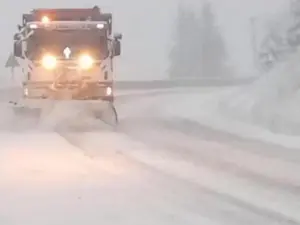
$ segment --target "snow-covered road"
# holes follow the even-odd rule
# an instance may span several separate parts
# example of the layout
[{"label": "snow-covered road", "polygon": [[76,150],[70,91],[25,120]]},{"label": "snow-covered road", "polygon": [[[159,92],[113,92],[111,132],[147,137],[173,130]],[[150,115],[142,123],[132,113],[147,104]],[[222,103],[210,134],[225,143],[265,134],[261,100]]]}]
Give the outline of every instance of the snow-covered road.
[{"label": "snow-covered road", "polygon": [[[300,224],[300,157],[292,150],[266,144],[245,140],[215,131],[175,114],[168,116],[166,109],[170,110],[170,102],[174,103],[179,95],[169,94],[134,97],[118,100],[117,105],[121,121],[120,127],[116,132],[110,131],[71,132],[67,131],[55,132],[47,132],[30,131],[23,133],[0,132],[0,223],[11,225],[47,225],[120,224],[124,225],[181,224],[205,225],[216,224],[228,225],[269,224]],[[207,96],[216,91],[210,88],[199,92],[199,102],[202,96]]]}]

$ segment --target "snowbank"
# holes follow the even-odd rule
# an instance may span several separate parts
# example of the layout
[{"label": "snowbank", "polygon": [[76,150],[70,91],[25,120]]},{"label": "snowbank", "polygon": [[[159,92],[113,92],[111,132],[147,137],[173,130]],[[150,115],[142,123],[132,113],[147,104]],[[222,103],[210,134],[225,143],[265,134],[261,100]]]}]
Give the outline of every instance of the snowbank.
[{"label": "snowbank", "polygon": [[[161,116],[165,116],[167,118],[174,118],[181,121],[182,125],[186,122],[186,126],[192,130],[191,123],[195,123],[202,126],[207,127],[237,136],[251,140],[256,140],[290,148],[300,149],[300,140],[298,136],[293,136],[285,134],[280,134],[264,128],[261,124],[246,123],[242,118],[246,118],[246,114],[250,119],[250,111],[247,115],[246,106],[242,112],[242,108],[235,104],[235,108],[227,108],[226,115],[224,112],[224,105],[222,105],[220,111],[220,99],[224,99],[224,96],[232,96],[233,92],[237,94],[240,89],[224,88],[221,90],[216,90],[212,92],[202,93],[198,93],[178,94],[176,98],[173,94],[173,100],[169,101],[165,105]],[[236,118],[236,115],[240,115],[239,119]],[[238,110],[236,111],[229,111],[231,110]]]},{"label": "snowbank", "polygon": [[239,89],[232,92],[221,98],[218,107],[222,114],[235,119],[264,127],[274,132],[289,134],[300,134],[300,95],[299,91],[300,85],[300,54],[299,51],[291,56],[288,60],[277,65],[276,68],[249,86],[244,86]]}]

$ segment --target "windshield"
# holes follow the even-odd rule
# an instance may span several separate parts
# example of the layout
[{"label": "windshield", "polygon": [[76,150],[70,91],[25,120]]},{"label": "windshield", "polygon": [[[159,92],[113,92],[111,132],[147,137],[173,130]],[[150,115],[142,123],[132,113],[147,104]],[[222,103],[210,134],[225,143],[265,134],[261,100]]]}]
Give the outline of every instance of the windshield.
[{"label": "windshield", "polygon": [[48,53],[54,54],[59,58],[65,58],[63,51],[67,47],[71,49],[71,53],[70,58],[76,58],[79,54],[88,52],[90,54],[95,58],[100,60],[106,58],[108,55],[107,43],[107,39],[103,32],[95,31],[73,31],[57,31],[38,30],[32,35],[28,41],[28,58],[32,60],[37,60],[41,58],[43,54]]}]

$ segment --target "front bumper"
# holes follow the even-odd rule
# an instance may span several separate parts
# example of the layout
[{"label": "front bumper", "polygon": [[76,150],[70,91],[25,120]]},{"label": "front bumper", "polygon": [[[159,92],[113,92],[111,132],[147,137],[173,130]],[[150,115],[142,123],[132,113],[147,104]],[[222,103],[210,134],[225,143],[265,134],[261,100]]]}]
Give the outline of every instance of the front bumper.
[{"label": "front bumper", "polygon": [[51,82],[27,82],[23,84],[24,98],[31,99],[42,99],[65,100],[101,100],[113,102],[114,98],[114,94],[112,82],[86,82],[82,83],[76,82],[61,82],[55,85]]}]

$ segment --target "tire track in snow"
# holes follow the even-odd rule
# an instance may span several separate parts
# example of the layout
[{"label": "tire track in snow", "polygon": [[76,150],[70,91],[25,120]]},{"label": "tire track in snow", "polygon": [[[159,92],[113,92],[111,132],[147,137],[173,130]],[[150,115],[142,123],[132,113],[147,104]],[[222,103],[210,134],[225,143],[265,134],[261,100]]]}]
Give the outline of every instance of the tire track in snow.
[{"label": "tire track in snow", "polygon": [[[205,168],[210,168],[222,174],[226,175],[225,173],[231,174],[232,179],[236,180],[237,185],[241,187],[247,183],[241,181],[246,179],[251,182],[247,185],[254,185],[251,192],[257,189],[263,199],[268,199],[263,193],[267,194],[267,192],[274,192],[274,199],[270,198],[263,203],[261,207],[272,208],[280,214],[280,205],[272,206],[272,201],[279,201],[283,200],[287,206],[292,205],[294,212],[300,209],[300,204],[298,204],[297,199],[299,200],[299,189],[297,186],[289,185],[274,179],[274,177],[267,177],[258,173],[254,173],[251,171],[243,169],[243,166],[237,167],[232,166],[232,163],[224,162],[218,156],[215,160],[212,154],[209,159],[207,154],[195,154],[200,147],[202,141],[198,139],[198,142],[193,141],[195,145],[192,147],[185,148],[184,144],[178,144],[181,140],[185,139],[184,136],[173,136],[166,137],[167,132],[163,133],[163,126],[157,126],[155,131],[144,134],[146,136],[141,138],[137,135],[142,135],[145,130],[144,124],[140,121],[135,122],[140,125],[135,135],[128,133],[127,134],[134,137],[155,148],[161,147],[162,152],[168,151],[169,157],[176,155],[176,152],[181,151],[181,154],[183,151],[195,153],[184,158],[192,163],[190,164],[205,166]],[[203,151],[211,152],[214,147],[210,148],[204,140],[204,143],[207,149]],[[244,193],[240,196],[247,200],[252,201]],[[290,216],[289,210],[284,210],[286,214]],[[177,154],[176,158],[180,157],[183,155]],[[297,170],[294,171],[294,176],[297,175]],[[258,168],[263,165],[257,164]],[[229,164],[232,167],[226,168]],[[278,191],[279,196],[275,197]],[[271,207],[269,207],[268,200],[270,203]],[[154,134],[154,138],[150,137]],[[189,142],[189,138],[185,143]],[[235,175],[239,175],[238,179]],[[154,125],[150,128],[156,127]],[[294,215],[299,215],[297,214],[291,213]],[[245,157],[247,157],[246,153]]]},{"label": "tire track in snow", "polygon": [[[124,157],[128,158],[145,166],[161,175],[164,174],[170,178],[179,180],[179,182],[194,185],[202,192],[214,196],[216,202],[227,202],[242,209],[245,214],[252,212],[253,214],[270,220],[266,224],[299,224],[299,217],[295,212],[299,211],[293,200],[293,206],[284,207],[280,205],[280,201],[276,203],[276,198],[265,197],[264,194],[269,195],[267,187],[258,193],[261,199],[255,195],[251,196],[247,196],[247,189],[243,189],[243,187],[251,188],[251,185],[256,185],[261,182],[257,177],[249,176],[252,174],[240,174],[248,177],[249,180],[255,182],[245,183],[241,182],[236,176],[233,171],[229,171],[230,179],[226,181],[226,177],[218,180],[218,178],[222,178],[222,174],[224,167],[216,167],[221,163],[214,165],[211,161],[206,164],[195,165],[193,157],[184,160],[174,157],[173,151],[179,151],[173,148],[167,148],[157,141],[156,147],[149,147],[149,138],[145,148],[140,146],[133,148],[134,144],[142,140],[138,139],[128,132],[125,139],[131,144],[121,144],[117,142],[122,140],[122,134],[114,134],[112,148]],[[138,103],[138,108],[139,112],[133,115],[149,113],[148,109],[155,113],[154,108],[158,108],[161,104],[151,98],[140,99],[143,103],[141,108]],[[100,137],[96,142],[98,147],[91,147],[87,142],[83,136],[77,134],[73,138],[80,141],[85,147],[85,151],[97,158],[97,149],[104,145],[103,144]],[[145,118],[140,117],[141,120],[136,120],[131,124],[131,128],[135,125],[143,126],[143,123],[139,124]],[[157,126],[155,131],[157,136],[162,136],[161,127]],[[126,104],[130,104],[129,108],[137,108],[134,100],[131,105],[129,99]],[[233,192],[237,185],[240,189],[239,193]],[[170,142],[176,141],[176,137],[168,140]],[[136,129],[140,133],[144,132],[144,129]],[[241,173],[241,168],[234,168]],[[127,120],[129,118],[123,115],[123,119]],[[182,150],[185,146],[179,146]],[[163,157],[167,157],[167,160],[163,160]],[[220,173],[221,177],[215,176]],[[150,139],[152,143],[156,141]],[[282,186],[278,189],[284,189]],[[208,147],[207,151],[211,151]],[[277,186],[279,184],[273,183]],[[222,185],[220,187],[220,181]],[[284,202],[287,204],[290,202]],[[292,211],[289,211],[290,207]],[[263,175],[261,178],[264,179]]]},{"label": "tire track in snow", "polygon": [[[178,163],[172,159],[168,162],[163,163],[159,162],[161,160],[155,153],[147,152],[146,155],[142,155],[146,152],[141,152],[136,154],[128,153],[127,151],[123,151],[119,149],[119,154],[122,153],[122,157],[126,157],[126,160],[132,161],[140,164],[159,174],[173,179],[177,179],[181,182],[191,185],[196,186],[198,190],[214,197],[217,201],[226,202],[244,210],[244,212],[250,212],[256,215],[264,218],[269,220],[274,224],[275,220],[279,224],[300,224],[298,220],[287,215],[281,214],[277,211],[268,208],[260,207],[230,194],[224,193],[221,191],[203,184],[202,182],[198,182],[191,177],[182,175],[179,171],[180,171],[180,164],[183,168],[187,165],[190,169],[191,167],[190,162],[184,162],[178,161]],[[70,135],[67,137],[63,135],[68,141],[76,145],[80,145],[82,150],[91,153],[87,153],[92,157],[100,157],[95,154],[96,150],[91,149],[87,149],[83,146],[85,145],[84,140],[80,141],[81,138],[78,135],[78,134],[74,136]],[[172,165],[176,164],[179,166],[179,170],[174,168]],[[133,148],[130,145],[126,146],[123,145],[123,148]],[[117,133],[116,135],[116,143],[119,139]],[[98,142],[98,146],[102,146],[100,142]],[[149,160],[145,159],[149,155]],[[90,155],[93,151],[94,155]],[[111,154],[113,157],[114,153]],[[169,164],[172,166],[167,165]]]},{"label": "tire track in snow", "polygon": [[[263,152],[251,151],[252,146],[238,145],[228,143],[228,138],[225,142],[222,138],[221,143],[225,143],[227,147],[231,147],[233,151],[227,151],[222,148],[222,144],[216,143],[219,142],[219,133],[208,130],[204,127],[198,126],[197,133],[187,127],[179,127],[184,121],[179,118],[175,118],[172,120],[157,118],[145,118],[136,122],[135,126],[129,126],[125,123],[131,124],[133,121],[127,121],[123,124],[121,124],[120,132],[127,134],[153,147],[163,147],[167,149],[174,150],[173,153],[188,158],[192,161],[196,160],[192,157],[196,156],[197,161],[210,167],[221,170],[225,169],[242,177],[248,177],[251,179],[255,179],[270,186],[277,186],[288,190],[296,195],[300,195],[300,177],[297,172],[298,163],[294,161],[286,160],[275,155],[265,154]],[[269,174],[273,172],[272,165],[268,166],[268,171],[258,170],[259,168],[254,168],[252,162],[256,159],[258,163],[261,159],[268,160],[269,163],[272,162],[284,168],[283,164],[294,165],[295,168],[289,170],[294,176],[290,177],[290,180],[286,179],[286,174]],[[198,146],[201,142],[210,143],[211,141],[212,151],[201,150]],[[245,155],[242,159],[246,158],[248,162],[244,164],[237,161],[236,156]],[[168,135],[157,135],[157,131],[158,131]],[[170,137],[172,133],[177,138]],[[179,140],[187,140],[181,142],[173,140]],[[284,164],[279,162],[280,161],[286,162]],[[231,158],[230,154],[235,157]]]}]

